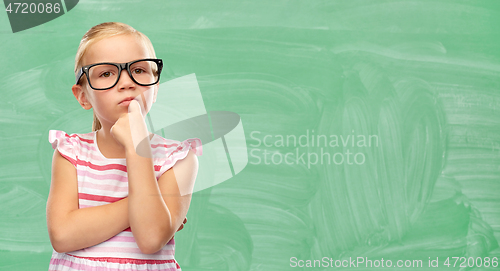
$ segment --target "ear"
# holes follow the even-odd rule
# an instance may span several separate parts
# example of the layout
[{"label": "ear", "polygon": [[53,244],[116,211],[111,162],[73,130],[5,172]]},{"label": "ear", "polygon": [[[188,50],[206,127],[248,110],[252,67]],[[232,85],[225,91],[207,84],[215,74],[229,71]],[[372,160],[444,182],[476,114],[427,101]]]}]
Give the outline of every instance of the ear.
[{"label": "ear", "polygon": [[87,99],[86,95],[81,85],[76,85],[76,84],[72,86],[72,90],[73,94],[83,108],[87,110],[92,108],[92,106],[89,100],[90,99]]}]

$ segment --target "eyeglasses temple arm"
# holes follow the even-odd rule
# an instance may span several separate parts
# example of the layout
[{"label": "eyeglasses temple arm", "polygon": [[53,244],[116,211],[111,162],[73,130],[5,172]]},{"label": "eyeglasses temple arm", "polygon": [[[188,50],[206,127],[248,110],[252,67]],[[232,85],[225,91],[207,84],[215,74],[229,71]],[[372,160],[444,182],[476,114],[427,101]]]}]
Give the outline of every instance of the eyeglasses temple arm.
[{"label": "eyeglasses temple arm", "polygon": [[77,85],[79,81],[83,74],[83,68],[81,68],[78,72],[75,77],[76,79],[76,83]]}]

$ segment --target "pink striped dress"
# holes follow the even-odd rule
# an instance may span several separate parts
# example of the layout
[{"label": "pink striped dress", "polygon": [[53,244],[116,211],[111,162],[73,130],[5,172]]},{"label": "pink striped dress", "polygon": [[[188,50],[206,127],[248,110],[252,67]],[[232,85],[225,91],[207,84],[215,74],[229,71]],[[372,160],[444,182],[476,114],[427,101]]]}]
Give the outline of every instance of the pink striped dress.
[{"label": "pink striped dress", "polygon": [[[103,156],[96,145],[96,132],[84,134],[73,134],[69,135],[62,131],[52,129],[49,133],[49,140],[53,148],[57,150],[77,168],[79,208],[98,206],[114,202],[127,197],[128,193],[128,185],[126,159],[109,159]],[[54,249],[48,270],[92,270],[97,271],[114,270],[182,270],[174,258],[175,250],[174,238],[155,254],[143,254],[138,248],[130,228],[128,228],[110,239],[94,246],[66,253],[58,253]],[[157,179],[175,164],[177,160],[184,159],[191,148],[198,156],[202,155],[202,146],[200,138],[188,139],[182,142],[165,139],[155,134],[151,141],[155,174]]]}]

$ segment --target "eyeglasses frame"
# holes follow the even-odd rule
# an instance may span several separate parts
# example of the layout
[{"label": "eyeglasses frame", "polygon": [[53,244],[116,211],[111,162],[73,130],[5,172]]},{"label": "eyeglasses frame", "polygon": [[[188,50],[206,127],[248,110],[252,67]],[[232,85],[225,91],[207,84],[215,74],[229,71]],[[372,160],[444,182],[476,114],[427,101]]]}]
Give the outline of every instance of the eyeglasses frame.
[{"label": "eyeglasses frame", "polygon": [[[84,66],[79,70],[76,76],[76,84],[78,85],[81,78],[85,73],[89,85],[92,89],[100,91],[101,90],[107,90],[113,88],[118,82],[120,78],[122,70],[126,70],[133,82],[141,86],[148,86],[153,85],[159,82],[161,73],[163,67],[163,63],[162,59],[155,59],[148,58],[144,59],[140,59],[125,63],[116,63],[108,62],[96,63]],[[89,77],[88,73],[91,67],[99,65],[103,65],[104,64],[109,65],[113,65],[118,67],[118,76],[116,82],[111,87],[105,88],[94,88],[91,83]],[[156,63],[158,67],[158,76],[157,80],[153,83],[149,84],[142,84],[137,82],[132,75],[130,70],[130,66],[135,63],[141,61],[152,61]]]}]

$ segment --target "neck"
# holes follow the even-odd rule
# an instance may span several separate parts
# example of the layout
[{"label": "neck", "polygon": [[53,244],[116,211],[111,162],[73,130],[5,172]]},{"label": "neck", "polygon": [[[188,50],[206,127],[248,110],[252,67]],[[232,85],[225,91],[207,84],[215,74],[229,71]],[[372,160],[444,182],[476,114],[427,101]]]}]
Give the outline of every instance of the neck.
[{"label": "neck", "polygon": [[107,158],[125,158],[125,150],[123,146],[114,138],[110,131],[112,126],[108,125],[102,124],[102,128],[96,132],[97,145],[101,153]]}]

